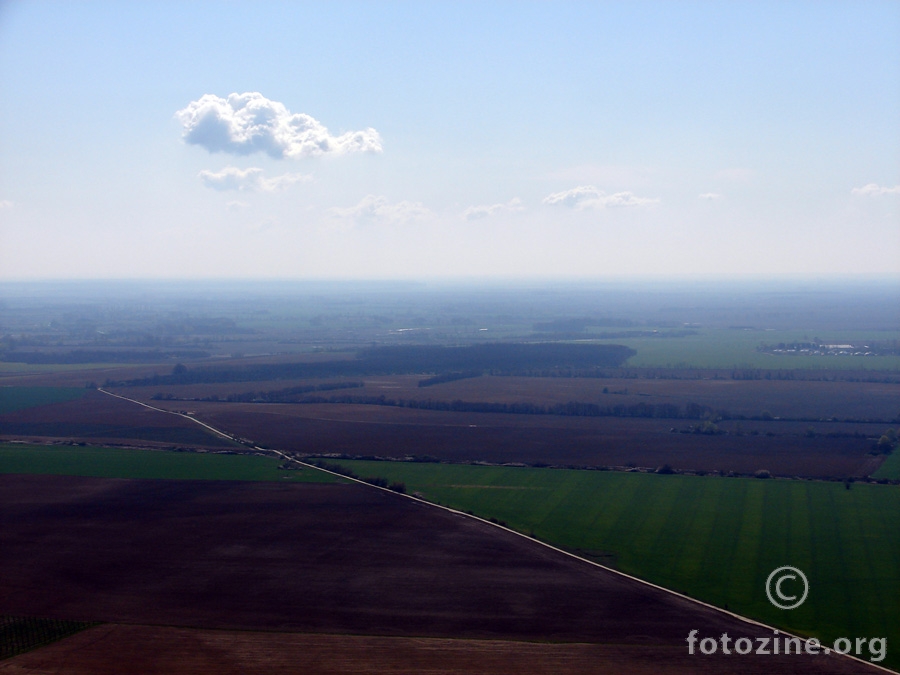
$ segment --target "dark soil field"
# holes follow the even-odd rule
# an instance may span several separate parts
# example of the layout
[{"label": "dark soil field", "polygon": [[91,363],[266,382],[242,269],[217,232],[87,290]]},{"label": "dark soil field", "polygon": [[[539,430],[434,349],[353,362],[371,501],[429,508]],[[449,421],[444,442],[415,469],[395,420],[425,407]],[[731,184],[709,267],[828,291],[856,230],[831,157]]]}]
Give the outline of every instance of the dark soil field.
[{"label": "dark soil field", "polygon": [[[19,475],[0,478],[0,613],[98,620],[129,626],[104,625],[3,663],[0,672],[141,673],[258,672],[382,672],[386,670],[446,672],[601,672],[832,673],[871,672],[867,666],[831,656],[688,656],[685,639],[691,629],[707,637],[772,635],[769,631],[571,558],[512,533],[387,492],[358,485],[316,485],[100,479]],[[314,633],[327,635],[236,634],[186,628]],[[565,642],[549,645],[466,640]]]},{"label": "dark soil field", "polygon": [[9,675],[116,675],[133,671],[137,663],[143,675],[244,675],[251,672],[272,675],[338,675],[382,673],[426,673],[430,675],[592,675],[604,673],[629,675],[750,674],[831,674],[872,673],[876,670],[835,657],[820,657],[815,663],[784,656],[752,657],[689,655],[683,646],[648,646],[572,643],[544,643],[492,640],[450,640],[446,639],[282,633],[257,633],[109,624],[96,627],[48,647],[0,663],[0,674]]},{"label": "dark soil field", "polygon": [[89,442],[127,444],[136,442],[159,445],[179,445],[221,447],[232,447],[232,443],[204,430],[190,421],[177,416],[160,413],[96,391],[88,391],[83,397],[70,401],[19,410],[0,416],[0,438],[77,439]]},{"label": "dark soil field", "polygon": [[870,474],[881,460],[867,454],[872,444],[864,438],[805,437],[804,427],[779,427],[780,435],[713,435],[672,433],[673,424],[683,428],[686,421],[631,418],[592,418],[427,411],[393,407],[328,404],[287,405],[190,403],[190,409],[217,428],[225,429],[263,445],[304,454],[338,454],[387,457],[428,456],[455,462],[519,463],[595,467],[658,467],[667,463],[680,470],[720,471],[750,474],[763,468],[777,475],[828,478]]},{"label": "dark soil field", "polygon": [[[900,384],[879,382],[779,380],[610,378],[523,377],[485,376],[458,380],[425,387],[417,386],[425,375],[396,375],[376,377],[342,378],[364,382],[364,387],[341,392],[328,392],[322,395],[384,396],[388,399],[520,403],[548,406],[573,401],[595,403],[606,406],[643,404],[685,406],[691,403],[747,417],[760,416],[764,411],[775,417],[814,420],[826,419],[855,420],[877,419],[889,421],[900,416]],[[200,398],[216,396],[223,400],[229,395],[255,391],[260,392],[321,383],[326,380],[289,380],[119,388],[119,392],[129,397],[147,399],[157,393],[183,398]]]}]

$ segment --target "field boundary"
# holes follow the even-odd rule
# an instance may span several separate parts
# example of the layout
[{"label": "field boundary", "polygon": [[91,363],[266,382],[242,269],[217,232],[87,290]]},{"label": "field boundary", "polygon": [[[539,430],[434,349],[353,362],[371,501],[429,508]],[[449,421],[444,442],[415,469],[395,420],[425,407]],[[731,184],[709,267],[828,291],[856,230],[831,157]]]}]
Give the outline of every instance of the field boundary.
[{"label": "field boundary", "polygon": [[[252,449],[264,453],[273,453],[288,461],[350,481],[363,485],[371,489],[376,489],[460,516],[472,519],[507,532],[579,561],[689,602],[731,617],[749,625],[779,633],[786,636],[802,639],[802,637],[742,615],[735,613],[673,590],[582,557],[546,542],[487,519],[407,494],[401,493],[332,471],[302,461],[279,450],[251,445]],[[156,411],[179,416],[198,424],[221,437],[231,440],[236,438],[188,414],[163,409],[99,388],[100,392],[144,407]],[[844,657],[887,673],[896,675],[896,671],[852,655],[831,652],[838,656]]]}]

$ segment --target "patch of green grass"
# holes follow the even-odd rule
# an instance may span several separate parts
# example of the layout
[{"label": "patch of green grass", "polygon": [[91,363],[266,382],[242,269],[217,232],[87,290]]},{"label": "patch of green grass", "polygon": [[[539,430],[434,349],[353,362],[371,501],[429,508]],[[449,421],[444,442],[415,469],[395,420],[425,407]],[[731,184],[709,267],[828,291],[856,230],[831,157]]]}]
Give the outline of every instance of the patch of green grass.
[{"label": "patch of green grass", "polygon": [[98,624],[87,622],[29,617],[20,617],[0,615],[0,660],[8,658],[35,649],[73,634]]},{"label": "patch of green grass", "polygon": [[0,444],[0,473],[45,474],[121,478],[154,479],[189,479],[306,482],[336,482],[336,477],[314,469],[278,469],[283,460],[272,457],[248,455],[161,451],[83,446],[41,446],[18,444]]},{"label": "patch of green grass", "polygon": [[882,464],[872,476],[877,479],[900,479],[900,450],[895,450],[892,454],[887,456]]},{"label": "patch of green grass", "polygon": [[0,386],[0,414],[10,413],[18,410],[72,400],[82,397],[88,390],[82,388],[62,387]]},{"label": "patch of green grass", "polygon": [[[406,484],[408,492],[418,491],[433,501],[508,523],[510,527],[572,551],[603,555],[622,571],[767,623],[832,642],[837,637],[887,637],[888,644],[900,645],[900,487],[854,483],[848,491],[842,483],[702,477],[651,474],[341,460],[358,475],[380,475]],[[808,600],[793,611],[778,610],[766,599],[765,582],[771,571],[788,564],[805,572],[811,585]],[[900,650],[887,657],[893,667],[900,665]]]},{"label": "patch of green grass", "polygon": [[226,439],[200,427],[173,426],[169,427],[139,427],[120,425],[68,422],[5,422],[2,427],[3,433],[7,435],[60,438],[111,439],[129,439],[184,445],[212,446],[226,448],[242,447],[237,443]]},{"label": "patch of green grass", "polygon": [[749,368],[782,370],[801,369],[892,371],[900,370],[900,356],[833,356],[781,355],[758,352],[757,347],[764,344],[807,342],[816,338],[827,343],[839,343],[872,340],[896,340],[900,336],[894,331],[844,331],[838,332],[820,331],[701,329],[696,335],[668,338],[651,337],[601,340],[605,343],[623,344],[637,351],[636,355],[629,359],[626,365],[633,367]]}]

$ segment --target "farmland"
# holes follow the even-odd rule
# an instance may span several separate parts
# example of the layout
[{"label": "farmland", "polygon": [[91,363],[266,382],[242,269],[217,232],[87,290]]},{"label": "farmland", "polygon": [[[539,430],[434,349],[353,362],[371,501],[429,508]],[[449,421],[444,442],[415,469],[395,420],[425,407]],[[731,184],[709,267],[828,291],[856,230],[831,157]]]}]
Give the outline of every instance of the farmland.
[{"label": "farmland", "polygon": [[0,415],[0,433],[8,439],[74,439],[109,444],[145,444],[150,446],[173,447],[187,446],[198,447],[233,448],[236,444],[200,428],[189,420],[146,409],[92,390],[82,390],[81,397],[52,404],[26,407]]},{"label": "farmland", "polygon": [[[105,623],[0,665],[53,673],[69,644],[80,656],[71,672],[118,672],[162,643],[174,650],[165,672],[236,671],[243,653],[253,668],[288,673],[292,654],[307,672],[444,670],[494,672],[521,672],[524,652],[533,672],[863,672],[865,667],[843,660],[773,663],[685,657],[686,625],[713,634],[748,630],[735,619],[543,547],[549,541],[584,558],[806,636],[883,636],[900,645],[898,608],[898,450],[880,440],[900,424],[899,318],[884,310],[894,290],[812,296],[711,290],[637,292],[627,287],[461,290],[357,288],[250,295],[236,286],[225,295],[94,296],[53,299],[6,297],[0,343],[0,577],[2,615]],[[254,446],[354,467],[356,473],[510,525],[525,537],[402,496],[353,483],[250,448]],[[774,609],[764,597],[765,575],[787,563],[810,575],[810,599],[788,615]],[[781,350],[780,344],[875,344],[868,352]],[[884,663],[899,665],[892,647]]]},{"label": "farmland", "polygon": [[[402,482],[431,500],[506,522],[515,529],[661,585],[790,630],[831,640],[842,635],[887,635],[889,644],[900,642],[900,606],[895,602],[900,587],[900,492],[895,486],[834,484],[818,482],[674,476],[501,467],[455,466],[400,462],[341,462],[359,475],[379,475]],[[768,603],[761,590],[770,571],[786,563],[804,570],[811,582],[810,600],[788,616]]]},{"label": "farmland", "polygon": [[[734,663],[723,657],[692,662],[683,649],[686,631],[694,628],[708,635],[756,636],[769,631],[536,545],[530,540],[395,494],[357,485],[292,484],[234,481],[171,481],[0,475],[0,578],[17,580],[2,587],[0,602],[9,614],[86,617],[108,623],[8,663],[11,670],[28,666],[30,673],[57,669],[62,648],[69,672],[113,672],[127,669],[127,658],[148,659],[149,643],[164,644],[169,673],[186,673],[198,659],[237,656],[225,643],[240,645],[255,663],[274,662],[285,673],[284,653],[297,657],[292,672],[336,672],[332,646],[340,643],[344,662],[359,668],[379,663],[405,670],[443,655],[443,667],[465,670],[472,658],[490,652],[488,672],[507,672],[525,650],[545,670],[558,663],[575,673],[617,668],[636,673],[734,672]],[[749,657],[741,660],[750,669],[776,668],[797,673],[865,673],[867,667],[841,659],[805,655]],[[272,637],[284,646],[271,654]]]},{"label": "farmland", "polygon": [[42,474],[141,479],[279,481],[302,482],[333,482],[335,478],[321,472],[292,466],[288,469],[279,469],[285,463],[275,458],[249,455],[178,452],[82,446],[38,446],[18,444],[0,444],[0,474]]},{"label": "farmland", "polygon": [[78,399],[87,392],[82,388],[66,387],[24,387],[0,386],[0,415],[28,408]]},{"label": "farmland", "polygon": [[673,433],[673,423],[686,430],[691,424],[669,420],[598,418],[447,412],[388,407],[332,404],[289,405],[192,403],[197,417],[263,445],[291,451],[297,454],[334,454],[355,457],[431,457],[454,462],[526,463],[561,466],[642,467],[653,469],[667,463],[681,470],[751,474],[764,468],[779,475],[841,478],[872,473],[882,459],[869,454],[876,436],[884,432],[884,425],[870,425],[865,435],[855,436],[858,424],[836,437],[806,435],[807,424],[780,423],[773,432],[773,423],[754,433],[753,423],[744,423],[742,434]]},{"label": "farmland", "polygon": [[889,479],[896,480],[900,479],[900,453],[895,452],[885,460],[883,464],[879,468],[872,476],[878,479]]}]

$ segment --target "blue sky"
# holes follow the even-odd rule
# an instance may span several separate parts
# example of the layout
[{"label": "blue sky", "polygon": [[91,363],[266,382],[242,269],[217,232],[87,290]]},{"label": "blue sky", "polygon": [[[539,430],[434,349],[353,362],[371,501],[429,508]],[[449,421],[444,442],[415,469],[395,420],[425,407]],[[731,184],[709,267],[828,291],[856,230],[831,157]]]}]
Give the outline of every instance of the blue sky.
[{"label": "blue sky", "polygon": [[6,99],[0,110],[0,278],[242,277],[343,278],[874,275],[900,277],[900,10],[899,2],[270,2],[33,2],[0,2],[0,83]]}]

